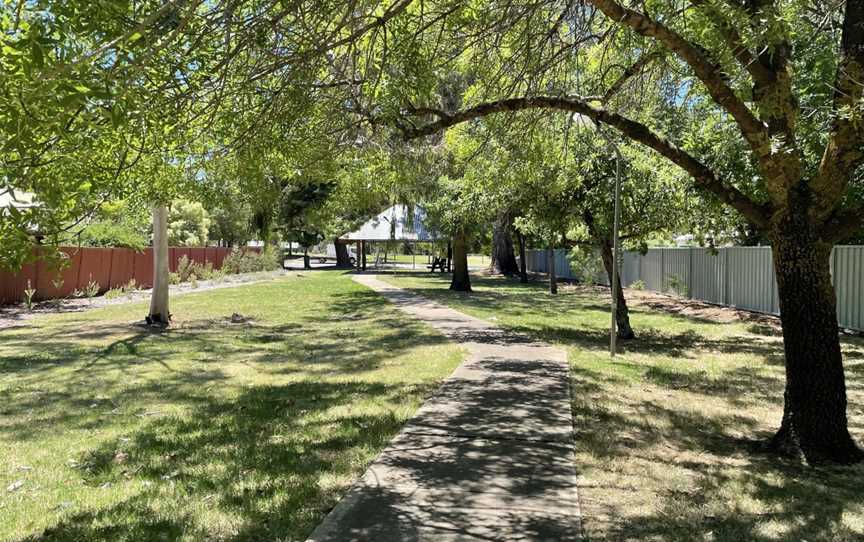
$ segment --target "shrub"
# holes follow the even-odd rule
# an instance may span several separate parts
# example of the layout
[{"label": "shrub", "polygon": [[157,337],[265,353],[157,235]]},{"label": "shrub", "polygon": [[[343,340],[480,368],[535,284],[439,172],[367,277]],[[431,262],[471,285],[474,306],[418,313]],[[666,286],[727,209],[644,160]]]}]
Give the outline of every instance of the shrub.
[{"label": "shrub", "polygon": [[198,279],[209,280],[213,278],[215,271],[214,271],[212,262],[207,262],[203,264],[198,264],[195,275]]},{"label": "shrub", "polygon": [[140,229],[133,225],[120,222],[110,221],[104,221],[102,222],[95,222],[87,226],[80,234],[80,243],[82,246],[103,247],[123,247],[137,250],[141,250],[145,248],[147,244],[147,236]]},{"label": "shrub", "polygon": [[124,295],[124,291],[122,287],[117,288],[112,288],[107,291],[103,296],[107,299],[113,299],[118,298]]},{"label": "shrub", "polygon": [[92,281],[92,275],[90,275],[88,284],[84,291],[84,295],[88,298],[88,300],[98,295],[101,288],[98,282]]},{"label": "shrub", "polygon": [[686,283],[682,278],[677,275],[672,274],[668,276],[668,283],[669,287],[668,289],[680,296],[686,297],[688,294],[688,287]]},{"label": "shrub", "polygon": [[24,295],[23,300],[26,307],[27,311],[32,311],[33,305],[33,299],[35,295],[36,291],[31,285],[31,281],[28,279],[27,283],[27,287],[24,291]]},{"label": "shrub", "polygon": [[631,289],[640,290],[644,290],[646,285],[644,281],[640,279],[635,281],[629,286]]},{"label": "shrub", "polygon": [[191,278],[195,276],[196,270],[196,262],[191,260],[185,255],[179,259],[176,272],[179,282],[188,282]]},{"label": "shrub", "polygon": [[91,274],[89,277],[89,281],[87,285],[83,290],[79,289],[75,289],[72,293],[71,296],[75,298],[86,298],[89,300],[98,295],[101,288],[98,282],[94,281]]},{"label": "shrub", "polygon": [[273,271],[282,268],[281,254],[281,250],[267,247],[258,258],[259,259],[262,271]]},{"label": "shrub", "polygon": [[209,262],[202,264],[193,260],[189,260],[185,255],[179,259],[176,273],[178,277],[179,282],[188,282],[192,280],[208,280],[214,275],[213,264]]},{"label": "shrub", "polygon": [[279,260],[279,251],[268,248],[261,253],[235,248],[225,258],[222,265],[222,271],[225,273],[231,273],[235,274],[275,270],[281,268],[281,263]]},{"label": "shrub", "polygon": [[[575,247],[569,253],[568,258],[571,270],[574,271],[580,282],[586,284],[591,284],[596,283],[598,278],[604,271],[601,256],[594,247]],[[563,270],[558,269],[558,273],[561,274]],[[546,258],[545,252],[542,258]]]}]

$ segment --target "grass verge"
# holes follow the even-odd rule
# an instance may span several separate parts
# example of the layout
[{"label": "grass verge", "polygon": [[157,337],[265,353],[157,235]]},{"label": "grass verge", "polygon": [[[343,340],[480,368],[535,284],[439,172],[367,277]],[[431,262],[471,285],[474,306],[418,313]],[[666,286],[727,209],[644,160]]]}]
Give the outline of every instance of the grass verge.
[{"label": "grass verge", "polygon": [[0,540],[303,540],[430,392],[461,360],[463,352],[429,328],[404,318],[393,307],[340,272],[309,272],[264,283],[184,295],[174,300],[175,325],[166,333],[153,333],[132,325],[147,311],[143,302],[112,306],[83,313],[47,316],[0,332]]},{"label": "grass verge", "polygon": [[[508,279],[472,276],[473,294],[448,292],[448,278],[428,273],[402,273],[385,276],[385,280],[475,316],[568,348],[572,374],[573,408],[583,519],[588,540],[761,541],[859,541],[864,539],[864,504],[861,499],[864,467],[812,469],[755,452],[753,442],[771,435],[782,415],[783,354],[781,337],[771,325],[737,319],[723,323],[694,314],[659,312],[648,301],[633,305],[631,319],[638,338],[622,345],[621,354],[612,362],[608,354],[609,292],[600,288],[564,286],[557,297],[547,294],[543,282],[524,285]],[[848,337],[843,342],[849,400],[850,428],[859,443],[864,443],[864,340]]]}]

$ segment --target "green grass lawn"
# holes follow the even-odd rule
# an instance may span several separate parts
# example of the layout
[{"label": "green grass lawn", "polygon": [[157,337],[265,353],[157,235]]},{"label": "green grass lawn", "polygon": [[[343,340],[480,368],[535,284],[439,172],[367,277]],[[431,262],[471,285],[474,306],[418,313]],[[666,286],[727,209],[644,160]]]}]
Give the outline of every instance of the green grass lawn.
[{"label": "green grass lawn", "polygon": [[[548,295],[542,282],[525,285],[507,279],[472,276],[473,294],[448,292],[448,278],[428,273],[398,273],[384,279],[465,312],[568,348],[572,371],[573,406],[583,523],[590,540],[755,541],[864,541],[864,467],[811,469],[758,452],[753,440],[767,438],[778,425],[782,412],[783,356],[780,335],[765,319],[735,320],[726,324],[697,314],[671,313],[658,310],[649,299],[633,307],[631,319],[639,338],[622,346],[621,353],[612,363],[608,353],[609,300],[607,289],[564,286],[558,296]],[[864,340],[849,338],[843,340],[849,397],[850,426],[859,443],[864,444]]]},{"label": "green grass lawn", "polygon": [[[484,255],[468,255],[468,265],[474,267],[481,267],[489,265],[490,261],[489,257]],[[397,254],[390,253],[388,256],[388,262],[395,263],[412,263],[413,255]],[[425,269],[425,266],[428,265],[428,256],[418,254],[416,257],[416,264],[418,269]],[[367,256],[367,262],[374,262],[374,255]]]},{"label": "green grass lawn", "polygon": [[[43,317],[0,332],[0,540],[303,540],[430,392],[462,360],[463,352],[426,326],[407,320],[378,296],[338,272],[307,272],[275,281],[179,296],[172,304],[176,324],[166,333],[153,333],[132,325],[145,314],[145,303],[119,305],[87,312]],[[231,313],[241,313],[249,321],[231,324]]]}]

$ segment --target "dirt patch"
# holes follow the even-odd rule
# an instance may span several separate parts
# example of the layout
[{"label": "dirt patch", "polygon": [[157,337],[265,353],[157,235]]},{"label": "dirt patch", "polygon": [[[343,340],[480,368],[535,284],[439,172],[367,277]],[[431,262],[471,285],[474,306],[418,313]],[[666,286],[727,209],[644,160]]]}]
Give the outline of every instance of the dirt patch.
[{"label": "dirt patch", "polygon": [[776,331],[781,331],[780,321],[777,316],[759,313],[716,305],[696,300],[691,300],[649,291],[629,289],[625,288],[625,294],[634,306],[642,306],[672,314],[708,320],[721,323],[743,322],[766,326]]},{"label": "dirt patch", "polygon": [[[25,325],[27,321],[49,314],[59,314],[73,312],[82,312],[96,308],[145,300],[150,298],[151,289],[145,289],[132,292],[119,297],[108,299],[104,295],[88,299],[84,298],[70,298],[50,300],[36,303],[29,312],[23,304],[0,306],[0,330]],[[228,276],[220,281],[197,281],[197,287],[193,287],[190,283],[186,283],[170,286],[171,295],[211,290],[242,285],[274,279],[278,277],[294,274],[281,271],[261,272]]]}]

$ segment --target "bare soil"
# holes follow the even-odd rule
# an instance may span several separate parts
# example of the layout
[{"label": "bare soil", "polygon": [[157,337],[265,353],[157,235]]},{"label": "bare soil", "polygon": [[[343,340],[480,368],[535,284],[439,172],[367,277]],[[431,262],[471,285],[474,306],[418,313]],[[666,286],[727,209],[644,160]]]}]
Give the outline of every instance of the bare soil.
[{"label": "bare soil", "polygon": [[[34,303],[32,310],[28,310],[24,304],[6,305],[0,306],[0,330],[21,324],[32,319],[51,314],[57,314],[73,312],[81,312],[101,307],[145,300],[150,297],[151,289],[141,289],[118,297],[108,298],[103,295],[91,298],[68,298],[48,300]],[[220,280],[202,280],[197,282],[197,287],[193,287],[190,282],[170,286],[171,295],[219,289],[269,280],[285,275],[290,274],[283,271],[272,271],[233,275],[229,275]]]}]

